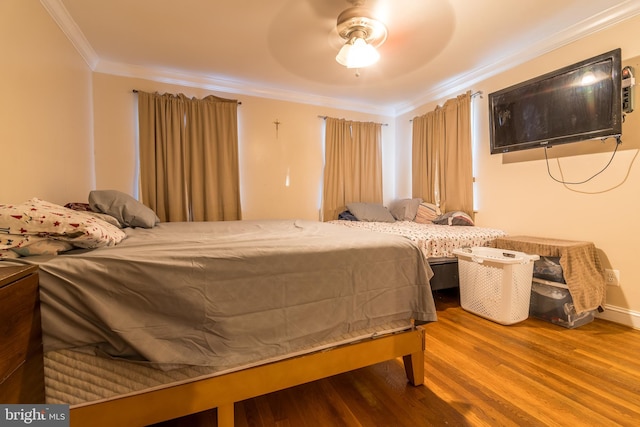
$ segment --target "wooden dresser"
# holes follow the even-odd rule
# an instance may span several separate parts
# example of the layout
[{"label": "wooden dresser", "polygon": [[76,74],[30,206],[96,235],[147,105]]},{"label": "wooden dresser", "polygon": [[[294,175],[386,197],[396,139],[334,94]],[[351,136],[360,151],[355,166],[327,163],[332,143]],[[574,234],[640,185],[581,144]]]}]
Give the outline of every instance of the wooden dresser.
[{"label": "wooden dresser", "polygon": [[38,266],[15,266],[3,267],[0,263],[0,403],[6,404],[13,403],[45,403],[44,383],[43,353],[38,281]]}]

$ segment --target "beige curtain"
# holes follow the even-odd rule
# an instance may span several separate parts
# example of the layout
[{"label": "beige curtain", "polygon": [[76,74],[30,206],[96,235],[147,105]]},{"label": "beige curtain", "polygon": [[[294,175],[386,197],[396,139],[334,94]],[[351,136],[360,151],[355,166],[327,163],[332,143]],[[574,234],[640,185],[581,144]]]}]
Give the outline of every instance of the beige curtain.
[{"label": "beige curtain", "polygon": [[420,197],[427,201],[438,204],[443,212],[461,210],[473,216],[473,186],[471,128],[471,92],[466,93],[454,99],[450,99],[442,106],[422,116],[413,118],[412,155],[412,197]]},{"label": "beige curtain", "polygon": [[438,201],[436,195],[437,191],[436,184],[439,180],[437,177],[438,165],[437,149],[438,145],[433,141],[437,141],[436,135],[438,134],[439,120],[435,117],[441,115],[441,111],[438,109],[427,114],[413,119],[412,150],[412,193],[413,197],[419,197],[428,202],[435,203]]},{"label": "beige curtain", "polygon": [[138,107],[141,196],[143,201],[156,212],[161,221],[209,221],[241,219],[239,182],[237,116],[237,101],[208,96],[203,99],[191,99],[182,94],[176,95],[138,92]]},{"label": "beige curtain", "polygon": [[325,126],[325,161],[322,209],[324,221],[337,219],[339,213],[346,209],[346,204],[352,202],[382,202],[382,167],[381,144],[381,124],[368,122],[355,122],[342,119],[327,118]]}]

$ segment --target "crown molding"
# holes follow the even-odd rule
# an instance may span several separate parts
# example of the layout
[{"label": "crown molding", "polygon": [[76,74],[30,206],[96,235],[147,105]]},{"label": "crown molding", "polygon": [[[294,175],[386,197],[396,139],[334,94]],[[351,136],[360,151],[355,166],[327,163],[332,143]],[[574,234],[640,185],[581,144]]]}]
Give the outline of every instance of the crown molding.
[{"label": "crown molding", "polygon": [[520,52],[509,54],[500,59],[489,64],[484,64],[462,75],[457,76],[423,93],[417,98],[396,106],[395,116],[407,113],[433,101],[439,101],[472,89],[474,85],[480,82],[573,42],[631,18],[640,14],[640,1],[629,0],[621,4],[588,18],[549,37],[539,43],[535,44]]},{"label": "crown molding", "polygon": [[91,69],[94,70],[99,60],[98,56],[82,32],[68,12],[61,0],[40,0],[40,2],[74,46]]},{"label": "crown molding", "polygon": [[257,85],[255,83],[229,79],[219,78],[178,71],[147,67],[99,60],[94,71],[100,73],[132,78],[136,78],[181,86],[200,88],[216,92],[221,92],[229,94],[250,96],[311,105],[335,108],[346,110],[393,117],[394,110],[385,105],[379,106],[373,106],[369,104],[299,92]]},{"label": "crown molding", "polygon": [[92,71],[101,73],[118,75],[126,77],[138,78],[190,87],[197,87],[213,91],[259,97],[299,103],[330,107],[335,107],[339,105],[341,109],[385,115],[393,115],[393,110],[383,106],[372,106],[367,103],[360,103],[342,99],[338,99],[256,85],[250,82],[244,82],[227,79],[200,76],[193,74],[112,62],[101,60],[69,13],[61,0],[40,0],[42,5],[61,29],[88,65]]},{"label": "crown molding", "polygon": [[328,107],[373,114],[395,117],[407,113],[433,101],[439,101],[473,88],[475,84],[522,64],[528,61],[640,14],[640,1],[629,0],[571,26],[522,51],[506,55],[500,59],[489,64],[484,64],[466,73],[454,77],[422,93],[417,97],[406,102],[389,105],[373,106],[369,103],[333,98],[263,86],[250,82],[205,76],[189,73],[110,62],[101,60],[68,12],[61,0],[39,0],[90,67],[92,71],[167,83],[190,87],[197,87],[219,92],[273,99],[284,101]]}]

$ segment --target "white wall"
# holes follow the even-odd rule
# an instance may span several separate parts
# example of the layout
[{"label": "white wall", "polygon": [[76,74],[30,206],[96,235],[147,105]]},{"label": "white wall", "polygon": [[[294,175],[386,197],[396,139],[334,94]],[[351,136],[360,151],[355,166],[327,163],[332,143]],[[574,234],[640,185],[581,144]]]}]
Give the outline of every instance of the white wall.
[{"label": "white wall", "polygon": [[[136,101],[133,89],[154,92],[183,93],[188,96],[204,97],[210,94],[243,102],[238,108],[239,126],[239,152],[241,195],[243,219],[290,218],[319,219],[323,164],[324,141],[323,136],[324,120],[317,116],[328,116],[363,121],[372,121],[390,124],[383,127],[383,191],[386,202],[395,198],[394,128],[392,118],[255,97],[237,96],[221,93],[212,93],[202,89],[177,86],[146,80],[94,73],[96,167],[97,187],[101,189],[117,189],[134,195],[136,190]],[[280,121],[277,133],[274,121]]]},{"label": "white wall", "polygon": [[94,182],[93,168],[91,70],[38,1],[2,0],[0,6],[0,91],[2,98],[0,105],[0,149],[2,161],[2,183],[0,187],[0,203],[19,203],[35,196],[56,203],[85,199]]}]

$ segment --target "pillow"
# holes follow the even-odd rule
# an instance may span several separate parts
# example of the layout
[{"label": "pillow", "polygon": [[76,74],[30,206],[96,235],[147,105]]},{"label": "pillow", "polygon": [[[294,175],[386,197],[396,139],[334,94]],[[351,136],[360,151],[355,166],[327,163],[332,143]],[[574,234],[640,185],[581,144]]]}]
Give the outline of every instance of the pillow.
[{"label": "pillow", "polygon": [[[0,205],[0,248],[26,254],[57,253],[72,246],[81,248],[95,248],[105,246],[112,246],[120,242],[125,236],[124,232],[105,222],[84,212],[75,211],[37,198],[34,198],[24,203],[16,205]],[[71,246],[52,242],[51,241],[68,242]],[[36,245],[26,251],[22,249]]]},{"label": "pillow", "polygon": [[394,202],[390,205],[389,210],[396,220],[403,221],[413,221],[416,216],[418,208],[423,199],[420,198],[415,198],[411,199],[401,199]]},{"label": "pillow", "polygon": [[84,211],[83,214],[93,217],[108,223],[118,228],[123,228],[122,224],[114,217],[108,214],[106,214],[99,212],[88,211]]},{"label": "pillow", "polygon": [[417,212],[415,219],[415,222],[420,223],[430,223],[434,221],[441,213],[441,212],[438,206],[434,204],[426,202],[422,202],[418,207]]},{"label": "pillow", "polygon": [[120,222],[115,218],[110,215],[99,212],[96,212],[92,210],[89,203],[75,202],[70,202],[66,204],[65,203],[64,207],[77,211],[85,213],[102,220],[106,222],[119,228],[123,228]]},{"label": "pillow", "polygon": [[160,221],[155,212],[129,195],[116,190],[95,190],[90,192],[89,197],[89,202],[92,210],[110,215],[118,220],[122,226],[129,227],[153,228]]},{"label": "pillow", "polygon": [[73,210],[80,211],[92,212],[90,205],[88,203],[78,202],[70,202],[66,204],[63,206],[65,207]]},{"label": "pillow", "polygon": [[353,203],[347,204],[347,208],[359,221],[372,222],[395,222],[395,219],[388,209],[381,204],[375,203],[369,203],[357,202]]},{"label": "pillow", "polygon": [[474,222],[469,215],[461,211],[453,211],[444,214],[436,218],[433,222],[435,224],[455,226],[473,226]]},{"label": "pillow", "polygon": [[345,210],[338,215],[338,219],[340,220],[357,221],[359,220],[350,212],[351,211]]}]

